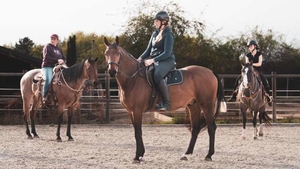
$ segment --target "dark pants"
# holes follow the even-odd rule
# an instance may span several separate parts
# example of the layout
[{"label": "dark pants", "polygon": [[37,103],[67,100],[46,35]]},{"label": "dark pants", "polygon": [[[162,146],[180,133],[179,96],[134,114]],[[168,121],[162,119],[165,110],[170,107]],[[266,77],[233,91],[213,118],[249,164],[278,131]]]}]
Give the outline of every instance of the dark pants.
[{"label": "dark pants", "polygon": [[154,67],[154,81],[156,86],[158,86],[159,83],[167,74],[175,65],[175,62],[173,61],[161,61],[160,63],[159,61],[157,65],[155,62]]}]

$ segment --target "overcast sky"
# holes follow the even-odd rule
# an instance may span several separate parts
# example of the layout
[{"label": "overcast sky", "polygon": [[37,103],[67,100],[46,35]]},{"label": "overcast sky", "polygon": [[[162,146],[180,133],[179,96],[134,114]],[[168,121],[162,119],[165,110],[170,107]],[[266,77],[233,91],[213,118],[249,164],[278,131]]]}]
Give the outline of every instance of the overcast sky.
[{"label": "overcast sky", "polygon": [[[139,0],[119,0],[115,1],[111,0],[52,0],[48,1],[36,0],[6,0],[1,3],[0,17],[1,15],[0,30],[0,45],[9,44],[15,44],[21,38],[28,37],[37,44],[45,44],[49,42],[49,37],[52,33],[56,33],[62,38],[66,38],[73,33],[80,31],[87,33],[95,33],[101,35],[115,36],[120,34],[123,29],[122,25],[128,20],[124,14],[124,9],[128,9],[128,7]],[[247,1],[239,0],[172,0],[181,6],[183,10],[187,12],[186,16],[204,21],[207,26],[206,30],[208,34],[217,30],[222,29],[216,36],[221,37],[236,36],[249,30],[251,30],[256,26],[264,30],[271,29],[277,33],[284,35],[288,43],[293,40],[300,41],[300,12],[299,8],[300,4],[300,0],[251,0]],[[160,4],[165,4],[171,0],[151,0],[151,2],[156,2]]]}]

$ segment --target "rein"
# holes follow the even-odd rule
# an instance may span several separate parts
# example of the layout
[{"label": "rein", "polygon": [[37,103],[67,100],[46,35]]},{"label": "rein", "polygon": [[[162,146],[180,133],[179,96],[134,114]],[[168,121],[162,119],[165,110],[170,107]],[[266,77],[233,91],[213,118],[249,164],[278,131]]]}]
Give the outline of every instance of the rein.
[{"label": "rein", "polygon": [[80,92],[84,90],[82,89],[79,90],[71,88],[66,81],[62,72],[61,71],[62,77],[62,78],[67,87],[71,90],[75,92]]}]

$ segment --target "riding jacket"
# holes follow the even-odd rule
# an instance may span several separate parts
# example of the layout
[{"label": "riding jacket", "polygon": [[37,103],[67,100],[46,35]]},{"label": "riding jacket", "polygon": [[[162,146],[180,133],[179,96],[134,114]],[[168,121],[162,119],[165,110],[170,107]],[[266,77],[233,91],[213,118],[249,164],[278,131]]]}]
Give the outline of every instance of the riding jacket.
[{"label": "riding jacket", "polygon": [[175,65],[175,57],[173,52],[174,36],[170,27],[166,27],[163,31],[162,34],[162,38],[159,42],[155,43],[156,38],[159,34],[159,30],[154,31],[150,39],[147,47],[143,54],[141,56],[142,59],[146,59],[146,58],[150,57],[154,59],[154,80],[157,85],[167,74]]}]

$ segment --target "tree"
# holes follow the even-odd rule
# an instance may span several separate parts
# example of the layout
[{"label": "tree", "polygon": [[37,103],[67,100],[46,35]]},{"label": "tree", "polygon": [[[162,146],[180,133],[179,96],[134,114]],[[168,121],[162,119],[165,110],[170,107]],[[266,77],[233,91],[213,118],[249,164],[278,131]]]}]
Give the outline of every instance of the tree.
[{"label": "tree", "polygon": [[21,53],[28,55],[30,55],[33,47],[34,45],[33,41],[31,40],[27,37],[24,38],[20,39],[19,38],[19,42],[15,44],[15,50]]}]

